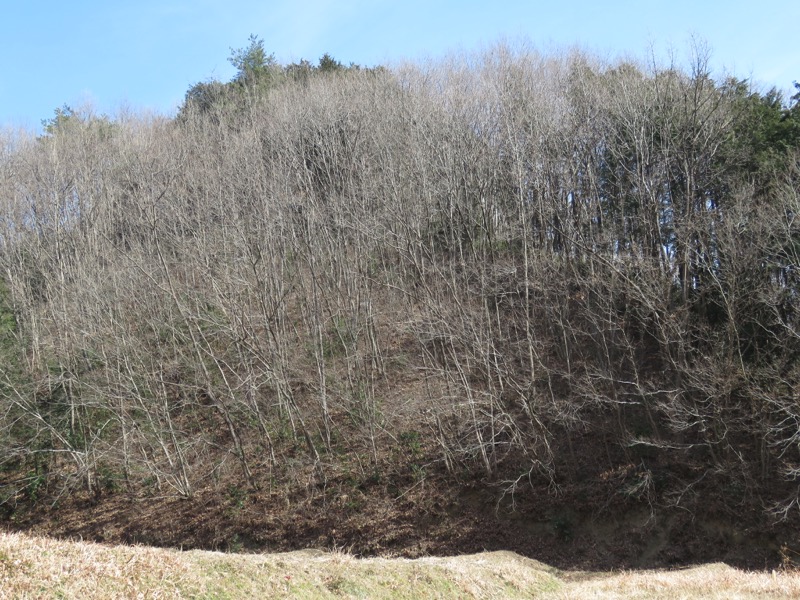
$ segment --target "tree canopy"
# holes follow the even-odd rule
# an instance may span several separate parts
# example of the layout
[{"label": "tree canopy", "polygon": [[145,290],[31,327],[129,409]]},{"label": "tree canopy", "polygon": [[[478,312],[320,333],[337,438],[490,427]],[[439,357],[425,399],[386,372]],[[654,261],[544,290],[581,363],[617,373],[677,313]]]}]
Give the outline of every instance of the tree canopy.
[{"label": "tree canopy", "polygon": [[308,82],[309,78],[361,70],[360,66],[354,63],[346,66],[327,53],[323,54],[315,65],[303,58],[299,62],[283,65],[279,64],[273,53],[267,53],[263,39],[251,34],[245,47],[231,50],[229,61],[236,70],[236,74],[227,82],[212,80],[197,83],[188,90],[179,114],[185,117],[189,111],[195,110],[201,113],[209,113],[215,107],[242,105],[246,98],[265,95],[270,91],[289,82]]}]

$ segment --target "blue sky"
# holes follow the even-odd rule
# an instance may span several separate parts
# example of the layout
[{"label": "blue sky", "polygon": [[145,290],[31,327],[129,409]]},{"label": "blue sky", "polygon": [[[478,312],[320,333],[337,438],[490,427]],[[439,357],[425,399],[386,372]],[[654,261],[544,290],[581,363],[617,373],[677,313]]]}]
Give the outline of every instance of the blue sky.
[{"label": "blue sky", "polygon": [[656,0],[650,1],[586,0],[482,0],[263,0],[102,0],[29,0],[7,3],[0,21],[0,126],[36,128],[59,106],[91,104],[97,111],[112,115],[123,107],[172,114],[190,85],[211,78],[228,80],[234,73],[227,60],[231,49],[246,46],[249,34],[257,35],[282,64],[304,58],[315,61],[326,51],[343,62],[369,65],[442,56],[449,51],[476,50],[504,39],[510,42],[523,39],[544,51],[577,45],[606,57],[629,56],[646,59],[652,47],[659,59],[666,60],[671,50],[685,59],[692,36],[703,41],[711,48],[711,63],[718,75],[727,72],[755,80],[760,86],[791,90],[793,80],[800,80],[800,1],[777,0],[767,3],[750,1]]}]

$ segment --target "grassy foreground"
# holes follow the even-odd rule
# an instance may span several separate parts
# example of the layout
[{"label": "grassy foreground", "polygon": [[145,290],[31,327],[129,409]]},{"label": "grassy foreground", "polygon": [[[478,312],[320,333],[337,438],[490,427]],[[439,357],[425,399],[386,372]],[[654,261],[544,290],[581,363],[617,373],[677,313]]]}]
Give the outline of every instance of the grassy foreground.
[{"label": "grassy foreground", "polygon": [[108,546],[0,533],[0,598],[313,598],[716,598],[800,598],[800,572],[746,573],[718,563],[679,571],[653,571],[610,573],[564,573],[531,559],[505,551],[446,558],[398,559],[357,559],[344,554],[313,550],[271,555],[244,555],[199,551],[183,552],[145,547]]}]

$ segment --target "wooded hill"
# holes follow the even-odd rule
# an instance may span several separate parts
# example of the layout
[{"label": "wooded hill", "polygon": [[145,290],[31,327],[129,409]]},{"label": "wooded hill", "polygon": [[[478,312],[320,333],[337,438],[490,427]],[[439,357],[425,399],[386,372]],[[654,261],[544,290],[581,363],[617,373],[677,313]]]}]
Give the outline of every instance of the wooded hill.
[{"label": "wooded hill", "polygon": [[[5,134],[0,159],[0,502],[10,524],[80,498],[191,498],[212,492],[241,503],[268,490],[295,503],[311,499],[330,513],[368,511],[375,494],[395,500],[438,490],[479,490],[503,508],[533,511],[544,495],[584,513],[645,507],[652,515],[701,513],[712,505],[721,520],[779,527],[800,517],[800,288],[800,107],[774,91],[753,91],[745,80],[712,78],[701,52],[688,70],[499,46],[484,52],[421,65],[368,69],[328,62],[280,67],[255,38],[232,58],[239,71],[234,81],[194,85],[176,118],[127,114],[112,119],[66,108],[46,123],[44,135]],[[571,524],[554,524],[558,533],[571,537]],[[346,534],[338,542],[366,549]]]}]

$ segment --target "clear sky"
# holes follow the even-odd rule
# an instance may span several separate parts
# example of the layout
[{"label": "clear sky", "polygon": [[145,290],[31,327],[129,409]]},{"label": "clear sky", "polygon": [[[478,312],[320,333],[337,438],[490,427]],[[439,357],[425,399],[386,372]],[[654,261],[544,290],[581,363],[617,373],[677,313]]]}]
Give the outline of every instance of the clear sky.
[{"label": "clear sky", "polygon": [[758,2],[751,0],[506,0],[71,0],[26,0],[6,2],[0,22],[0,126],[38,127],[58,106],[91,104],[97,111],[112,115],[123,106],[172,114],[191,85],[210,78],[229,80],[234,70],[227,61],[232,48],[246,47],[249,34],[257,35],[282,64],[304,58],[315,62],[326,51],[343,63],[353,62],[368,66],[440,56],[450,51],[477,50],[501,40],[512,42],[522,39],[543,50],[577,45],[609,58],[620,56],[646,58],[652,49],[664,61],[672,48],[679,58],[686,58],[691,37],[702,40],[711,48],[711,63],[717,74],[730,73],[753,80],[762,88],[774,86],[790,92],[793,80],[800,80],[800,2],[794,0]]}]

